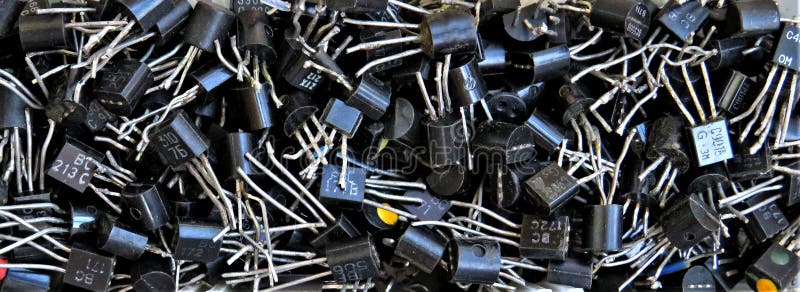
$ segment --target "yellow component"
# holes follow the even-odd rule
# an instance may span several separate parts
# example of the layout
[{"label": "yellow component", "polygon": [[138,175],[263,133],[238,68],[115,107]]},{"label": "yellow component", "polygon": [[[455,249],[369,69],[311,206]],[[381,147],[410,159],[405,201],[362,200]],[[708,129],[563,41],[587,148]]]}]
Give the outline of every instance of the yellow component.
[{"label": "yellow component", "polygon": [[[392,225],[392,226],[396,224],[399,218],[398,214],[395,213],[381,208],[377,208],[377,214],[381,221],[388,225]],[[384,206],[391,206],[387,203],[383,203]]]},{"label": "yellow component", "polygon": [[761,292],[777,292],[778,290],[776,286],[771,280],[762,278],[763,279],[759,279],[756,283],[756,291]]}]

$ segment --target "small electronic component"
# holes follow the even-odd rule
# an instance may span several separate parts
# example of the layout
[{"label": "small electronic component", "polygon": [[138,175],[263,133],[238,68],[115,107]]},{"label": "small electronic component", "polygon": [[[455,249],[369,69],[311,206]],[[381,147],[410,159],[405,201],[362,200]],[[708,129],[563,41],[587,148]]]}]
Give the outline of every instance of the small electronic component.
[{"label": "small electronic component", "polygon": [[726,26],[726,32],[738,36],[759,35],[776,31],[780,28],[780,16],[778,6],[774,1],[756,0],[746,0],[744,1],[736,1],[727,9]]},{"label": "small electronic component", "polygon": [[570,226],[569,217],[565,216],[546,217],[535,215],[523,215],[522,230],[520,236],[520,256],[525,258],[555,260],[563,261],[566,257],[569,244],[569,240]]},{"label": "small electronic component", "polygon": [[422,200],[423,204],[418,204],[412,203],[402,204],[403,208],[423,221],[438,221],[443,217],[450,208],[450,204],[448,200],[442,200],[432,196],[429,192],[425,191],[410,190],[405,192],[402,196],[412,198],[418,198]]},{"label": "small electronic component", "polygon": [[154,230],[166,224],[170,217],[171,213],[162,195],[156,186],[148,184],[133,183],[127,185],[121,195],[128,208],[128,215],[136,222],[141,224],[140,227],[145,230]]},{"label": "small electronic component", "polygon": [[356,108],[352,107],[338,99],[332,97],[323,112],[321,119],[325,124],[331,126],[339,132],[348,137],[352,137],[355,133],[361,123],[363,116],[361,112]]},{"label": "small electronic component", "polygon": [[408,261],[413,265],[422,271],[427,273],[431,273],[439,263],[447,247],[446,243],[437,235],[429,229],[409,226],[403,234],[399,238],[395,247],[394,254]]},{"label": "small electronic component", "polygon": [[626,37],[637,40],[642,40],[646,35],[650,28],[651,12],[640,0],[603,0],[593,3],[590,14],[593,25],[604,27],[612,30]]},{"label": "small electronic component", "polygon": [[97,167],[96,163],[103,160],[104,156],[99,152],[84,144],[78,140],[73,138],[67,138],[64,145],[61,149],[48,170],[47,175],[77,191],[82,193],[87,189]]},{"label": "small electronic component", "polygon": [[380,260],[371,235],[367,235],[352,239],[343,240],[330,242],[326,247],[325,254],[327,258],[327,262],[333,275],[334,280],[338,283],[342,283],[358,281],[378,276],[381,271]]},{"label": "small electronic component", "polygon": [[102,250],[129,260],[136,260],[143,254],[147,246],[148,240],[148,236],[134,232],[130,228],[121,225],[108,215],[102,215],[97,221],[98,239],[97,237],[98,247]]},{"label": "small electronic component", "polygon": [[706,292],[711,292],[716,291],[715,281],[710,271],[703,266],[693,266],[684,273],[683,278],[681,284],[683,291]]},{"label": "small electronic component", "polygon": [[545,116],[541,113],[534,111],[526,122],[526,126],[530,127],[534,132],[534,140],[535,144],[549,153],[555,152],[565,138],[564,129],[559,125],[553,122],[550,118]]},{"label": "small electronic component", "polygon": [[427,141],[429,163],[432,168],[437,168],[460,165],[465,158],[466,152],[463,125],[462,120],[454,115],[448,115],[435,120],[423,120],[422,124],[425,130]]},{"label": "small electronic component", "polygon": [[562,206],[578,192],[579,186],[578,181],[555,163],[554,162],[542,169],[525,181],[525,188],[528,194],[537,205],[543,208],[545,213],[550,214],[554,211]]},{"label": "small electronic component", "polygon": [[322,203],[329,204],[340,208],[360,210],[364,198],[366,178],[366,170],[361,168],[353,167],[348,167],[346,170],[344,189],[340,187],[339,182],[341,168],[333,165],[325,165],[323,169],[320,188],[319,198]]},{"label": "small electronic component", "polygon": [[623,220],[623,209],[621,205],[611,204],[605,205],[591,205],[586,207],[582,237],[583,248],[586,250],[595,254],[605,254],[620,250],[622,246]]},{"label": "small electronic component", "polygon": [[758,259],[755,263],[748,267],[745,273],[745,278],[750,286],[759,291],[779,291],[785,287],[787,287],[794,278],[800,268],[800,259],[795,253],[774,242]]},{"label": "small electronic component", "polygon": [[221,240],[214,240],[215,237],[223,231],[223,227],[216,223],[201,220],[182,217],[177,224],[177,229],[173,241],[174,256],[176,260],[184,260],[202,262],[204,263],[213,261],[217,259],[222,244]]},{"label": "small electronic component", "polygon": [[475,158],[488,165],[499,165],[512,164],[526,161],[536,154],[534,145],[529,142],[533,140],[533,131],[528,127],[497,121],[485,121],[478,126],[471,142]]},{"label": "small electronic component", "polygon": [[175,279],[171,276],[175,274],[175,266],[170,258],[165,258],[159,255],[145,253],[141,258],[130,265],[130,271],[131,279],[135,291],[173,291],[178,288],[175,286]]},{"label": "small electronic component", "polygon": [[753,154],[750,154],[745,151],[737,151],[733,157],[727,163],[728,174],[731,180],[736,181],[755,179],[769,174],[772,170],[772,163],[771,152],[768,147],[760,150]]},{"label": "small electronic component", "polygon": [[714,209],[703,202],[696,196],[690,196],[677,202],[665,211],[661,216],[659,221],[664,229],[666,235],[672,245],[682,250],[688,249],[707,238],[713,232],[717,231],[720,226],[717,213]]},{"label": "small electronic component", "polygon": [[113,257],[109,257],[84,249],[73,247],[65,268],[66,272],[63,279],[64,283],[81,288],[96,292],[107,291],[111,281],[116,261]]},{"label": "small electronic component", "polygon": [[733,158],[733,152],[728,133],[727,120],[717,120],[690,129],[695,150],[697,164],[701,167],[711,164],[724,161]]},{"label": "small electronic component", "polygon": [[349,221],[346,216],[340,215],[335,222],[323,231],[315,238],[309,242],[312,246],[318,249],[324,249],[330,242],[344,240],[359,237],[361,236],[361,232]]},{"label": "small electronic component", "polygon": [[593,267],[591,263],[586,261],[571,257],[568,257],[562,261],[557,261],[553,260],[549,262],[547,269],[547,281],[579,288],[588,289],[592,288],[592,275]]},{"label": "small electronic component", "polygon": [[760,243],[772,238],[789,226],[789,222],[775,201],[771,201],[779,198],[766,198],[760,196],[751,198],[744,203],[749,207],[757,207],[757,209],[746,215],[748,220],[746,227],[749,233],[755,242]]},{"label": "small electronic component", "polygon": [[662,9],[656,17],[658,21],[680,39],[686,41],[689,37],[695,33],[710,15],[709,9],[703,6],[700,1],[696,0],[682,1],[672,0]]},{"label": "small electronic component", "polygon": [[175,113],[169,117],[153,131],[150,134],[150,140],[154,141],[153,147],[161,159],[163,163],[175,169],[179,168],[185,163],[193,159],[206,151],[210,146],[208,140],[195,126],[189,119],[185,112],[181,110]]},{"label": "small electronic component", "polygon": [[499,242],[488,239],[477,239],[457,238],[450,241],[449,245],[450,271],[450,281],[454,283],[473,284],[490,284],[497,281],[501,268],[501,261],[500,246]]},{"label": "small electronic component", "polygon": [[95,97],[97,101],[110,111],[118,115],[126,116],[131,114],[141,98],[154,82],[154,75],[146,63],[131,60],[119,63],[103,71],[97,80],[94,89]]}]

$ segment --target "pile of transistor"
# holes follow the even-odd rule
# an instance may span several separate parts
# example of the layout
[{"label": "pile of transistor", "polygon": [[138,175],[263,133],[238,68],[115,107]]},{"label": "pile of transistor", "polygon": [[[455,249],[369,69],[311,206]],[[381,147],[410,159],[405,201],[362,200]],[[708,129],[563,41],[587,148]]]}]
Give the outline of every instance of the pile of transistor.
[{"label": "pile of transistor", "polygon": [[548,291],[597,290],[772,291],[800,289],[800,118],[794,108],[800,98],[800,2],[791,0],[329,0],[0,0],[0,290],[5,291],[368,291]]}]

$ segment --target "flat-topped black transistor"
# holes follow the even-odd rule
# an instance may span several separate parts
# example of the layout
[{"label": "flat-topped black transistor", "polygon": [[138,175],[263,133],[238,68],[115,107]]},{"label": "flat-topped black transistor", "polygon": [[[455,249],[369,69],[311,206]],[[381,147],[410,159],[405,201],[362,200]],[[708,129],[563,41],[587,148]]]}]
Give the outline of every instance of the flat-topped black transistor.
[{"label": "flat-topped black transistor", "polygon": [[544,208],[544,211],[549,214],[562,206],[577,193],[579,188],[578,181],[555,163],[552,163],[525,181],[525,185],[528,195],[532,198],[535,203]]},{"label": "flat-topped black transistor", "polygon": [[793,24],[786,24],[780,35],[777,47],[776,47],[772,62],[778,64],[796,71],[800,71],[800,27]]},{"label": "flat-topped black transistor", "polygon": [[553,283],[562,284],[574,287],[586,289],[591,289],[593,278],[593,267],[592,263],[579,259],[571,257],[567,257],[564,261],[550,261],[547,268],[547,281]]},{"label": "flat-topped black transistor", "polygon": [[364,198],[366,179],[366,170],[361,168],[353,167],[347,167],[345,178],[345,186],[343,190],[338,184],[341,170],[341,167],[330,164],[324,166],[320,186],[319,200],[324,204],[329,204],[340,208],[360,210],[362,206],[362,202]]},{"label": "flat-topped black transistor", "polygon": [[522,230],[520,236],[520,245],[519,249],[521,257],[530,259],[565,260],[569,244],[569,238],[570,226],[569,217],[565,216],[557,216],[553,217],[534,215],[523,215]]},{"label": "flat-topped black transistor", "polygon": [[47,171],[47,175],[81,193],[85,191],[94,175],[97,165],[89,160],[92,159],[97,162],[103,161],[104,157],[100,152],[84,144],[76,139],[67,137],[63,146]]},{"label": "flat-topped black transistor", "polygon": [[728,7],[725,27],[728,34],[739,36],[749,36],[766,34],[780,29],[780,15],[777,2],[770,0],[739,0],[731,3]]},{"label": "flat-topped black transistor", "polygon": [[722,119],[703,124],[690,128],[697,165],[701,167],[723,161],[733,158],[733,151],[728,133],[727,120]]},{"label": "flat-topped black transistor", "polygon": [[89,104],[87,111],[86,119],[83,124],[88,128],[90,132],[95,133],[102,131],[106,128],[106,123],[109,123],[117,119],[116,115],[108,110],[96,100],[92,100]]},{"label": "flat-topped black transistor", "polygon": [[[250,53],[269,64],[273,64],[277,59],[277,53],[272,39],[273,31],[270,25],[269,20],[265,11],[261,11],[254,9],[250,9],[239,11],[233,9],[237,14],[237,45],[240,50]],[[242,1],[231,1],[234,2],[244,2]]]},{"label": "flat-topped black transistor", "polygon": [[749,207],[753,207],[760,205],[756,210],[746,215],[747,221],[746,227],[753,240],[758,243],[764,242],[778,234],[789,226],[789,222],[781,210],[778,204],[774,201],[765,204],[761,203],[770,199],[764,196],[759,196],[748,199],[744,203]]},{"label": "flat-topped black transistor", "polygon": [[325,124],[330,126],[346,137],[351,138],[355,133],[361,123],[363,116],[362,112],[340,100],[335,98],[331,98],[323,112],[321,119]]},{"label": "flat-topped black transistor", "polygon": [[222,244],[222,240],[213,241],[215,237],[222,232],[223,228],[220,224],[209,221],[196,219],[185,218],[179,218],[176,233],[173,240],[173,246],[174,256],[176,260],[182,260],[202,262],[210,262],[217,259]]},{"label": "flat-topped black transistor", "polygon": [[209,141],[195,126],[184,111],[180,110],[170,116],[153,131],[149,133],[150,140],[153,147],[163,163],[174,169],[178,169],[185,163],[204,153],[209,147]]},{"label": "flat-topped black transistor", "polygon": [[657,16],[658,21],[676,36],[683,41],[687,41],[690,36],[695,33],[710,15],[710,11],[701,4],[699,0],[689,0],[682,4],[676,0],[672,0],[661,10]]},{"label": "flat-topped black transistor", "polygon": [[113,274],[116,261],[113,257],[107,257],[91,251],[80,248],[73,247],[65,268],[66,272],[63,279],[64,283],[81,288],[96,292],[102,292],[108,290]]},{"label": "flat-topped black transistor", "polygon": [[435,120],[431,120],[427,119],[422,122],[426,132],[428,141],[427,140],[429,163],[432,168],[440,168],[446,166],[456,166],[462,164],[466,154],[466,143],[464,137],[464,132],[463,123],[461,117],[457,115],[447,115]]},{"label": "flat-topped black transistor", "polygon": [[272,127],[274,123],[274,111],[273,106],[268,94],[269,87],[265,84],[261,84],[257,86],[247,86],[235,87],[230,89],[233,98],[227,99],[228,104],[227,108],[228,112],[236,112],[237,114],[231,117],[238,128],[247,131],[254,131],[266,129]]},{"label": "flat-topped black transistor", "polygon": [[94,91],[96,100],[110,111],[118,115],[129,116],[138,104],[141,98],[154,82],[154,76],[147,64],[134,60],[130,60],[120,62],[109,68],[101,72],[100,76],[95,83]]},{"label": "flat-topped black transistor", "polygon": [[371,235],[367,235],[352,239],[331,242],[326,246],[325,254],[327,258],[327,262],[333,275],[334,281],[338,283],[342,283],[358,281],[378,276],[381,272],[381,263],[374,243]]},{"label": "flat-topped black transistor", "polygon": [[132,284],[135,291],[173,291],[177,289],[173,275],[175,275],[175,267],[173,259],[163,257],[159,255],[146,253],[138,260],[130,264],[130,272]]},{"label": "flat-topped black transistor", "polygon": [[450,202],[447,200],[442,200],[433,196],[427,191],[409,190],[402,195],[405,197],[414,198],[418,198],[422,200],[423,204],[409,203],[402,203],[402,207],[412,214],[418,217],[419,220],[424,221],[438,221],[446,214],[450,207]]}]

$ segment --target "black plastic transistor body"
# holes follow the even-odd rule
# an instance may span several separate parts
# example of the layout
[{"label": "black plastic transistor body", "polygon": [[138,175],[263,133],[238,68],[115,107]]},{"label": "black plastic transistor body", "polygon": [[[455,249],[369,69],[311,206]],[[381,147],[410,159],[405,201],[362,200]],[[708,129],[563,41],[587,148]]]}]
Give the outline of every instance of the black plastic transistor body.
[{"label": "black plastic transistor body", "polygon": [[210,146],[208,139],[199,131],[184,112],[180,110],[169,117],[153,131],[149,135],[151,144],[163,163],[175,169],[179,169],[186,163],[204,153]]},{"label": "black plastic transistor body", "polygon": [[522,228],[520,236],[520,256],[524,258],[551,260],[565,260],[569,244],[570,223],[568,216],[555,216],[525,215],[523,217]]},{"label": "black plastic transistor body", "polygon": [[381,263],[371,235],[367,234],[368,235],[352,239],[330,242],[326,248],[325,253],[327,257],[327,261],[333,276],[335,282],[340,283],[354,282],[378,276],[381,272]]},{"label": "black plastic transistor body", "polygon": [[81,193],[87,189],[97,167],[97,164],[90,161],[93,160],[99,163],[104,157],[100,152],[73,138],[67,137],[63,146],[47,171],[47,175],[60,182]]},{"label": "black plastic transistor body", "polygon": [[76,247],[73,247],[65,268],[66,272],[63,279],[64,283],[81,288],[96,292],[102,292],[108,290],[113,274],[116,261],[113,257],[108,257],[92,251]]}]

